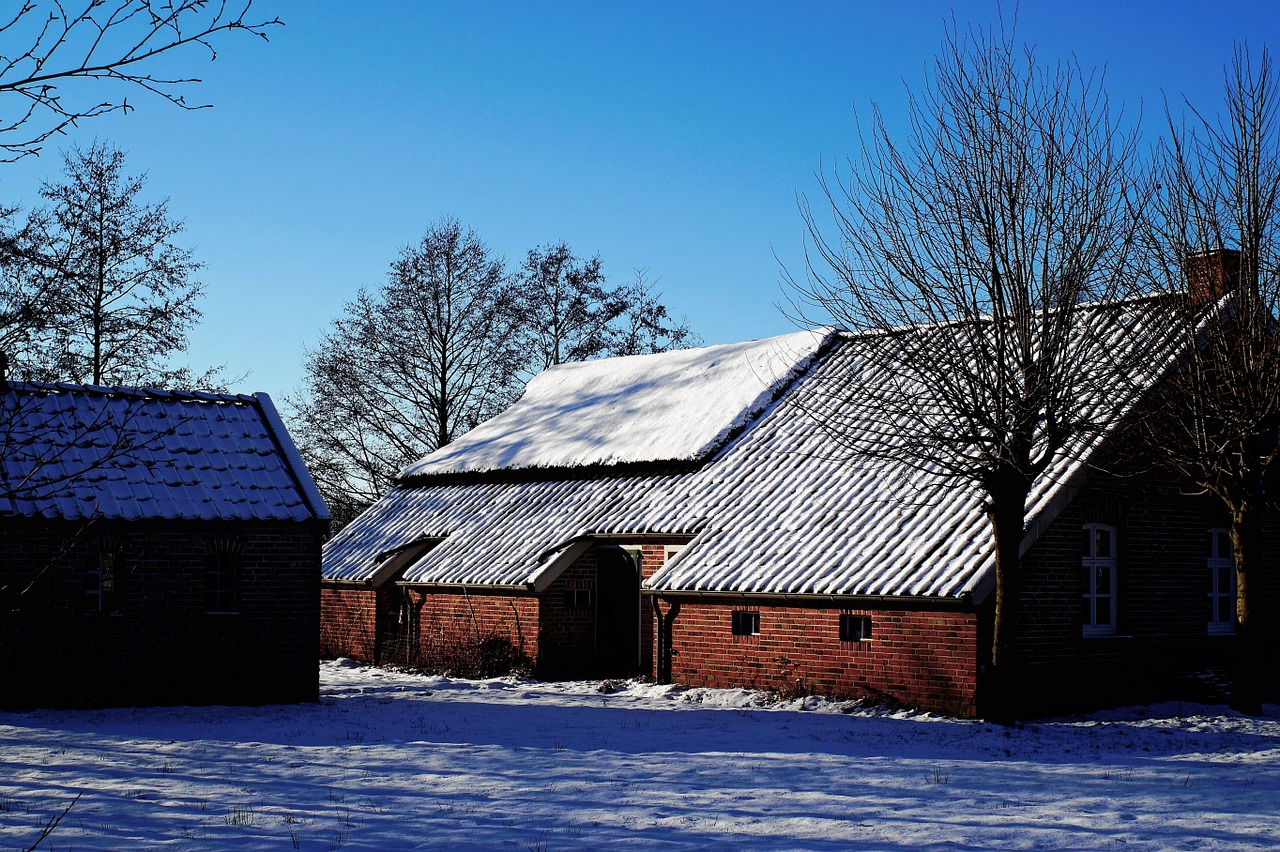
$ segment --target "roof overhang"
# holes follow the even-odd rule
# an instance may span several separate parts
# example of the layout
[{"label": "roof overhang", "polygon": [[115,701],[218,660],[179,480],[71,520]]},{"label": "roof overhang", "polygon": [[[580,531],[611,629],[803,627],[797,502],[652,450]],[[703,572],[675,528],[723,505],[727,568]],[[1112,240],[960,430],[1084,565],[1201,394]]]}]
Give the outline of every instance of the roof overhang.
[{"label": "roof overhang", "polygon": [[641,595],[673,601],[702,601],[717,604],[823,606],[829,608],[890,609],[973,610],[977,603],[969,593],[956,597],[848,595],[752,592],[709,591],[653,589],[641,587]]}]

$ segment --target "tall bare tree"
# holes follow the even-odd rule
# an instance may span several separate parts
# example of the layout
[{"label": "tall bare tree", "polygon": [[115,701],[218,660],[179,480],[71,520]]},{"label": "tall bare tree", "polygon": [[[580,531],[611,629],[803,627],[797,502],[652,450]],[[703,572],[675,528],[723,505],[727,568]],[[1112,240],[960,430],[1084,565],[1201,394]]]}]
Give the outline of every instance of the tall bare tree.
[{"label": "tall bare tree", "polygon": [[[864,335],[857,342],[865,370],[830,389],[831,403],[819,413],[854,453],[891,460],[984,493],[993,537],[996,585],[992,715],[1011,715],[1020,587],[1020,550],[1032,482],[1068,442],[1106,425],[1085,405],[1100,379],[1094,326],[1082,320],[1082,301],[1113,298],[1123,290],[1134,235],[1130,167],[1137,139],[1109,104],[1101,76],[1072,62],[1045,64],[1003,31],[960,30],[950,25],[923,91],[909,95],[909,127],[899,138],[875,106],[870,127],[861,131],[858,155],[821,183],[832,221],[825,224],[802,197],[801,208],[813,246],[804,280],[789,276],[794,314],[809,322],[834,322]],[[877,411],[873,424],[841,422],[841,401],[852,394]]]},{"label": "tall bare tree", "polygon": [[160,69],[170,67],[169,58],[198,50],[216,59],[215,42],[236,31],[266,39],[270,27],[282,25],[278,18],[263,20],[251,18],[252,0],[15,0],[0,15],[0,136],[0,161],[12,161],[38,152],[45,141],[88,118],[134,109],[128,98],[132,92],[147,91],[188,110],[202,107],[187,101],[183,90],[200,79]]},{"label": "tall bare tree", "polygon": [[30,215],[22,238],[28,248],[13,259],[13,274],[25,277],[29,298],[42,305],[43,328],[33,335],[25,349],[14,353],[16,368],[26,378],[116,385],[209,388],[220,381],[215,369],[198,376],[188,368],[169,366],[168,357],[187,348],[189,328],[202,316],[197,305],[203,286],[194,277],[200,266],[189,250],[176,244],[184,223],[169,216],[167,199],[148,204],[141,200],[146,177],[125,175],[125,153],[97,142],[88,148],[74,148],[64,156],[63,179],[43,184],[40,192],[47,205]]},{"label": "tall bare tree", "polygon": [[516,345],[515,298],[503,265],[474,232],[449,217],[432,224],[418,243],[405,247],[390,268],[386,283],[374,293],[362,289],[305,359],[305,387],[293,403],[292,428],[309,466],[340,524],[386,492],[402,467],[496,413],[520,392],[516,376],[524,360]]},{"label": "tall bare tree", "polygon": [[694,344],[696,340],[685,320],[674,320],[660,300],[661,295],[639,270],[633,282],[614,288],[607,283],[599,256],[580,259],[564,241],[530,249],[516,280],[522,344],[529,356],[524,371],[530,376],[558,364],[601,357],[659,352]]},{"label": "tall bare tree", "polygon": [[386,283],[376,291],[361,290],[315,348],[306,353],[304,387],[291,401],[291,430],[338,524],[348,521],[388,490],[403,466],[449,442],[515,401],[528,377],[561,362],[601,356],[659,351],[696,342],[685,321],[673,322],[657,291],[639,273],[633,283],[615,288],[606,286],[599,258],[581,259],[563,242],[529,251],[522,272],[512,276],[474,232],[447,216],[431,225],[418,243],[404,248],[391,266]]},{"label": "tall bare tree", "polygon": [[610,337],[609,354],[615,356],[655,353],[702,345],[702,338],[692,331],[687,319],[673,317],[662,301],[663,295],[656,287],[657,282],[649,278],[647,269],[634,269],[632,281],[620,288],[619,296],[627,306],[614,321]]},{"label": "tall bare tree", "polygon": [[1275,509],[1275,477],[1280,471],[1280,332],[1280,98],[1280,80],[1264,47],[1255,67],[1247,47],[1239,46],[1225,75],[1225,104],[1217,118],[1193,112],[1191,126],[1169,119],[1170,133],[1158,150],[1156,177],[1159,188],[1149,214],[1152,283],[1175,296],[1167,302],[1186,340],[1187,363],[1168,380],[1167,417],[1146,421],[1157,458],[1220,502],[1228,518],[1234,558],[1238,655],[1231,704],[1238,710],[1255,713],[1261,710],[1262,646],[1268,619],[1259,611],[1263,598],[1256,590],[1269,574],[1263,551],[1263,509]]}]

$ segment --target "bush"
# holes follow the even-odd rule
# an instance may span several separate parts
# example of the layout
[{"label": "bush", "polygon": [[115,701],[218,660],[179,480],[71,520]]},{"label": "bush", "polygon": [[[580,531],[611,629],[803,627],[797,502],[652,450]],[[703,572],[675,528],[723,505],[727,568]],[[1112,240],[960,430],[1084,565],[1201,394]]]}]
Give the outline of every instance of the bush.
[{"label": "bush", "polygon": [[419,643],[400,663],[406,667],[417,671],[466,678],[487,678],[528,672],[532,666],[528,656],[506,636],[492,633],[479,637],[465,637],[455,634],[445,635]]}]

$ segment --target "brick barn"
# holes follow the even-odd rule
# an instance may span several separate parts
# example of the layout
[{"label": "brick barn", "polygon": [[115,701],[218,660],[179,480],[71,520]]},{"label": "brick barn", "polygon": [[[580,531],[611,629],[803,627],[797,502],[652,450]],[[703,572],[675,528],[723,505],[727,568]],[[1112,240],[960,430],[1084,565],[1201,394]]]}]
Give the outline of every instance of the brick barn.
[{"label": "brick barn", "polygon": [[317,699],[318,577],[329,514],[268,396],[170,392],[71,385],[7,384],[0,413],[0,609],[0,651],[5,669],[3,707],[296,702]]},{"label": "brick barn", "polygon": [[[644,675],[690,685],[763,688],[871,698],[965,717],[981,713],[993,629],[994,573],[990,526],[977,490],[947,485],[897,463],[849,455],[814,414],[856,375],[861,382],[890,379],[860,374],[858,337],[824,330],[726,346],[557,366],[536,378],[512,408],[404,470],[397,486],[326,545],[322,599],[322,652],[377,662],[437,662],[469,644],[510,643],[541,676],[556,678]],[[1171,694],[1198,673],[1228,666],[1234,629],[1227,519],[1208,498],[1187,496],[1156,476],[1119,477],[1116,429],[1078,439],[1033,485],[1025,534],[1020,659],[1029,710],[1056,710]],[[1150,304],[1140,301],[1085,310],[1103,341]],[[842,399],[844,423],[875,429],[875,412],[861,411],[855,394]],[[1120,418],[1135,400],[1131,389],[1092,403]]]}]

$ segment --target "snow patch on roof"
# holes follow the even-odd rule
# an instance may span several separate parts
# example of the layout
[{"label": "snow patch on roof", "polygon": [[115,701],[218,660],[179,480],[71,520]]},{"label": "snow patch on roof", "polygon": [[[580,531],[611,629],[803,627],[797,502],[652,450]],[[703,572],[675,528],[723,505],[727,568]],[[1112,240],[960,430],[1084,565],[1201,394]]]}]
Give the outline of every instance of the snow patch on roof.
[{"label": "snow patch on roof", "polygon": [[549,469],[646,463],[699,461],[708,457],[762,410],[798,374],[802,372],[830,339],[833,332],[823,329],[734,344],[558,365],[533,378],[521,399],[503,413],[403,470],[401,477],[524,469]]}]

